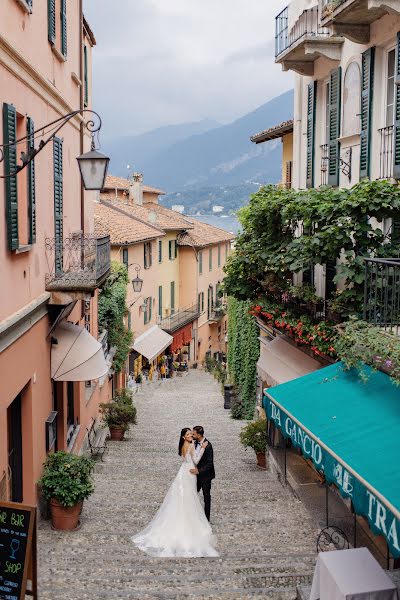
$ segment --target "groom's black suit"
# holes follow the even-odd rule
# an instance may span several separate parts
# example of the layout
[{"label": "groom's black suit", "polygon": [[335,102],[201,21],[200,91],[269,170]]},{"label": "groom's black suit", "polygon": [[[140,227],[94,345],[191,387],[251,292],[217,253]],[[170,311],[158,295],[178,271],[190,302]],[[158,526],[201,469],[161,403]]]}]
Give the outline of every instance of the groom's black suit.
[{"label": "groom's black suit", "polygon": [[204,439],[203,442],[207,441],[208,443],[200,460],[197,466],[198,471],[197,480],[197,491],[202,490],[204,498],[204,508],[207,519],[210,520],[211,502],[211,483],[215,476],[213,453],[213,447],[209,440]]}]

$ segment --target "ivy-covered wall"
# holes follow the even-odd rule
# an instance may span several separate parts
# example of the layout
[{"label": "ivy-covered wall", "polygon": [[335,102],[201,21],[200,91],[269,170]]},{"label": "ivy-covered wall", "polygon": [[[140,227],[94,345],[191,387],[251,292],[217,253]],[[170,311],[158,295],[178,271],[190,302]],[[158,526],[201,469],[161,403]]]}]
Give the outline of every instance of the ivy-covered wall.
[{"label": "ivy-covered wall", "polygon": [[237,400],[232,407],[232,417],[240,419],[253,419],[256,401],[256,389],[257,365],[260,349],[258,327],[254,316],[249,314],[250,302],[237,300],[233,298],[228,298],[228,369],[229,375],[237,390]]}]

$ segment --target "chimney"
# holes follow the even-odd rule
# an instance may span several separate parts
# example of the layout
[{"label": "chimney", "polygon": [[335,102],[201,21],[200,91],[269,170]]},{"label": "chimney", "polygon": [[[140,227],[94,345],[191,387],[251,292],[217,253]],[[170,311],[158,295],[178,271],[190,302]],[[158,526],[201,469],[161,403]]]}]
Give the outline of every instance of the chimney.
[{"label": "chimney", "polygon": [[129,202],[139,205],[143,205],[143,175],[140,173],[134,173],[129,187]]}]

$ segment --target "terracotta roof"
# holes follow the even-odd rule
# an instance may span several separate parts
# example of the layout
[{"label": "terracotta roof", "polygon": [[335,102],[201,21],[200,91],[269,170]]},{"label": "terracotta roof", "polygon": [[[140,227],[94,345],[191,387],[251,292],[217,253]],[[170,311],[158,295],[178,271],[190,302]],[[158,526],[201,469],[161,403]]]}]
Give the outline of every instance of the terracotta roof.
[{"label": "terracotta roof", "polygon": [[187,218],[176,212],[161,206],[155,203],[146,203],[145,205],[129,204],[111,193],[102,192],[100,195],[101,202],[106,202],[108,206],[113,206],[131,216],[162,230],[173,231],[180,231],[193,228],[193,226]]},{"label": "terracotta roof", "polygon": [[[116,189],[125,190],[129,189],[130,185],[131,185],[131,181],[125,178],[113,176],[114,175],[108,175],[106,179],[104,190]],[[147,185],[143,185],[143,191],[148,193],[152,193],[165,196],[166,192],[156,188]]]},{"label": "terracotta roof", "polygon": [[227,242],[232,240],[235,238],[234,234],[209,224],[200,221],[196,219],[191,219],[190,221],[193,227],[190,231],[184,232],[178,236],[178,245],[183,246],[205,247],[223,242]]},{"label": "terracotta roof", "polygon": [[100,236],[103,235],[110,235],[110,240],[112,245],[127,245],[161,237],[165,235],[163,231],[134,217],[129,215],[115,207],[101,203],[95,203],[95,233]]},{"label": "terracotta roof", "polygon": [[276,126],[272,127],[254,135],[250,138],[252,142],[256,143],[256,144],[282,137],[287,134],[293,132],[293,119],[284,122]]}]

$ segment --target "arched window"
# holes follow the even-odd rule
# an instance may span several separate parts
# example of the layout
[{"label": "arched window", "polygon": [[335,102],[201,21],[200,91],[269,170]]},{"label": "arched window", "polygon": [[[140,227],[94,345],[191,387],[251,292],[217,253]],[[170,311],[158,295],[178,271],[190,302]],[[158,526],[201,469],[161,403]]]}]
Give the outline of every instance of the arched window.
[{"label": "arched window", "polygon": [[347,68],[344,80],[343,99],[343,117],[342,136],[348,136],[355,135],[360,133],[360,116],[361,84],[361,73],[359,64],[356,62],[351,62]]}]

